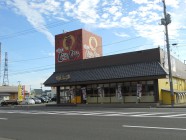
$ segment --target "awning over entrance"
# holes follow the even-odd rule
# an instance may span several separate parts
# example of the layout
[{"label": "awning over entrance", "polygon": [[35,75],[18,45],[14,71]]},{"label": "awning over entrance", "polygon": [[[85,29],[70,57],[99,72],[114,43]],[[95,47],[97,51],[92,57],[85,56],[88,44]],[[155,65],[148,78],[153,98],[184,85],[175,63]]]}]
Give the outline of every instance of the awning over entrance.
[{"label": "awning over entrance", "polygon": [[166,77],[167,73],[158,62],[148,62],[144,63],[139,63],[127,65],[122,65],[112,66],[102,67],[90,69],[85,69],[74,71],[58,72],[54,72],[44,83],[44,85],[49,86],[53,86],[62,84],[70,84],[81,83],[86,82],[86,83],[90,82],[94,83],[95,81],[114,80],[123,79],[142,78],[146,77],[151,78],[157,79]]}]

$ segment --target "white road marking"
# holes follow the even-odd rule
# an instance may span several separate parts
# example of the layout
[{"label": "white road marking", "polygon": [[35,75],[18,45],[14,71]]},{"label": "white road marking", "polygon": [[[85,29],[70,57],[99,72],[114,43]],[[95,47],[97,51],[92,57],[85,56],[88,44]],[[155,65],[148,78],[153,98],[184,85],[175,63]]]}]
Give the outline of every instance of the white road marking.
[{"label": "white road marking", "polygon": [[174,117],[185,116],[186,118],[186,114],[174,114],[176,115],[172,115],[160,116],[163,117]]},{"label": "white road marking", "polygon": [[153,115],[158,115],[162,114],[162,115],[166,114],[170,114],[170,112],[159,112],[155,113],[151,113],[143,114],[131,115],[129,116],[142,117],[148,116],[147,117],[149,116],[150,118],[151,116],[154,117]]},{"label": "white road marking", "polygon": [[154,129],[167,130],[175,130],[182,131],[186,131],[186,129],[184,128],[174,128],[160,127],[156,127],[142,126],[138,126],[126,125],[122,125],[122,127],[131,128],[137,128],[150,129]]},{"label": "white road marking", "polygon": [[26,114],[45,115],[71,115],[75,116],[75,115],[92,116],[103,116],[107,117],[111,116],[128,117],[154,117],[171,118],[176,118],[181,119],[179,118],[185,119],[186,117],[186,113],[184,112],[120,112],[112,111],[114,112],[100,111],[48,111],[30,110],[0,110],[0,113],[7,113],[14,114],[12,113],[19,114]]},{"label": "white road marking", "polygon": [[8,118],[0,118],[0,120],[8,120]]}]

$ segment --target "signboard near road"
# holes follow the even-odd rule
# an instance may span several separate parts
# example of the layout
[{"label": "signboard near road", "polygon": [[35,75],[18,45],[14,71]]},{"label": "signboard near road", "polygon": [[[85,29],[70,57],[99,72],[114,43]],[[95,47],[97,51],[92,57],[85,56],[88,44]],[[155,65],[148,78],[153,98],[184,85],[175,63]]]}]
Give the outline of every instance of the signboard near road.
[{"label": "signboard near road", "polygon": [[18,85],[18,101],[23,101],[23,100],[25,97],[25,86],[23,85],[24,86]]},{"label": "signboard near road", "polygon": [[22,90],[22,86],[20,85],[18,85],[18,101],[23,101]]}]

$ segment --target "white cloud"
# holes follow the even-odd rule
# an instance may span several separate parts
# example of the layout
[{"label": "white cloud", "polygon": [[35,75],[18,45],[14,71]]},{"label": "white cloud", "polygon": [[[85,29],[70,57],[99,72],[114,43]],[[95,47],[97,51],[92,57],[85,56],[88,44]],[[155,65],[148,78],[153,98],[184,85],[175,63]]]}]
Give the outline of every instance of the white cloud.
[{"label": "white cloud", "polygon": [[120,21],[120,24],[122,28],[127,28],[132,26],[132,18],[128,17],[122,17]]},{"label": "white cloud", "polygon": [[134,0],[132,1],[138,4],[144,4],[148,3],[148,0]]},{"label": "white cloud", "polygon": [[121,37],[126,38],[130,37],[128,34],[124,33],[115,32],[114,34],[117,36]]},{"label": "white cloud", "polygon": [[59,12],[60,10],[61,12],[60,4],[61,3],[54,0],[47,0],[42,3],[34,2],[30,2],[30,6],[31,8],[39,11],[39,13],[47,15],[50,15],[52,13],[53,15],[57,15]]},{"label": "white cloud", "polygon": [[[97,12],[97,8],[98,6],[99,0],[93,0],[95,1],[89,0],[76,0],[76,2],[75,3],[65,2],[64,4],[64,8],[67,13],[67,15],[74,17],[75,17],[81,21],[83,23],[87,24],[91,24],[96,23],[97,19],[99,19],[99,16]],[[72,7],[74,8],[71,8]]]},{"label": "white cloud", "polygon": [[109,18],[109,14],[108,13],[104,13],[101,17],[105,19],[108,18]]},{"label": "white cloud", "polygon": [[115,6],[113,6],[109,8],[108,11],[109,13],[114,14],[118,11],[118,8]]},{"label": "white cloud", "polygon": [[64,4],[64,11],[66,12],[70,12],[68,11],[73,10],[74,6],[74,4],[73,6],[70,2],[66,1]]},{"label": "white cloud", "polygon": [[[10,8],[16,12],[14,13],[24,16],[31,25],[38,31],[44,34],[53,46],[54,44],[54,37],[50,32],[45,25],[47,24],[47,20],[51,20],[56,19],[60,21],[70,21],[71,19],[79,21],[85,27],[89,29],[94,28],[107,28],[105,29],[115,28],[119,32],[114,32],[112,35],[118,36],[124,38],[131,38],[140,36],[143,40],[142,44],[138,44],[138,40],[134,40],[131,44],[129,50],[136,45],[137,50],[150,48],[165,45],[165,41],[164,26],[159,25],[161,17],[163,19],[163,5],[162,0],[135,0],[131,1],[117,0],[4,0]],[[185,41],[185,36],[180,29],[186,28],[186,15],[185,17],[186,9],[186,0],[166,0],[167,8],[167,12],[171,14],[172,19],[172,23],[168,26],[169,32],[170,44],[175,43],[180,43],[180,56],[186,56],[185,55],[185,49],[182,45]],[[44,72],[43,75],[40,75],[39,79],[30,79],[29,83],[25,83],[28,81],[22,81],[23,83],[30,84],[34,87],[39,87],[41,82],[42,83],[52,74]],[[54,53],[48,53],[47,51],[46,55],[54,57]],[[108,52],[109,47],[105,48]],[[113,49],[109,52],[113,53]],[[120,50],[118,53],[122,52]],[[132,31],[132,33],[128,31]],[[181,58],[183,61],[183,57]],[[109,41],[112,42],[113,40]],[[32,73],[28,74],[31,75]]]},{"label": "white cloud", "polygon": [[[16,9],[16,13],[18,13],[26,17],[27,21],[38,31],[44,34],[50,42],[52,45],[53,47],[54,45],[54,37],[45,26],[46,24],[44,17],[43,18],[42,14],[45,10],[45,8],[41,6],[41,11],[38,11],[36,7],[35,8],[32,2],[31,6],[26,0],[16,0],[10,1],[12,0],[8,0],[6,1],[8,5],[14,7],[12,8]],[[47,0],[46,3],[52,2],[52,4],[54,4],[53,0]],[[47,9],[50,11],[51,9],[51,7]]]},{"label": "white cloud", "polygon": [[106,0],[102,0],[102,2],[101,6],[103,7],[107,5],[108,5],[109,2]]},{"label": "white cloud", "polygon": [[[161,31],[164,31],[164,26],[159,25],[161,17],[163,19],[163,4],[161,0],[133,0],[128,2],[121,0],[72,0],[70,1],[62,0],[7,0],[6,3],[14,7],[11,8],[16,8],[17,12],[25,16],[30,23],[39,31],[46,35],[48,39],[53,45],[53,36],[45,26],[46,22],[46,17],[50,18],[57,18],[55,19],[66,21],[70,19],[76,19],[83,23],[85,27],[92,28],[121,28],[122,30],[133,29],[136,34],[133,36],[140,36],[147,39],[152,41],[155,45],[159,45],[164,44],[164,36]],[[186,11],[186,0],[184,2],[181,0],[166,0],[167,8],[168,13],[171,13],[173,21],[169,26],[169,30],[170,38],[176,38],[180,37],[179,31],[178,29],[185,27],[186,22],[186,18],[184,14]],[[125,34],[120,34],[125,37]],[[115,33],[115,35],[119,35],[119,34]]]},{"label": "white cloud", "polygon": [[180,7],[179,6],[179,0],[165,0],[166,5],[169,6],[176,8]]}]

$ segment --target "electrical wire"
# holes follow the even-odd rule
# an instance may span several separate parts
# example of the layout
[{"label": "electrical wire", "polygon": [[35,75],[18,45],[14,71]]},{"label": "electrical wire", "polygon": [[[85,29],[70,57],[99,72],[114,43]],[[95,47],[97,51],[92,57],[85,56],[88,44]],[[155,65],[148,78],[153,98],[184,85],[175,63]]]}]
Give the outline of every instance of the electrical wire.
[{"label": "electrical wire", "polygon": [[[12,74],[11,72],[10,75],[19,75],[27,73],[38,72],[47,70],[52,69],[54,69],[54,65],[54,64],[50,65],[42,66],[36,68],[28,69],[27,69],[20,71],[15,72],[15,70]],[[132,49],[143,46],[149,45],[151,44],[148,44],[144,45],[140,45],[133,47],[132,47]],[[53,67],[45,67],[47,66],[53,66]],[[131,48],[127,48],[128,50],[131,49]],[[68,66],[72,65],[73,64],[69,64]],[[119,50],[120,53],[122,50]],[[124,50],[126,50],[125,48]]]},{"label": "electrical wire", "polygon": [[[111,43],[104,45],[102,45],[102,47],[109,46],[116,44],[122,43],[125,42],[136,39],[143,37],[141,36],[137,36],[132,38],[126,39],[125,39]],[[10,63],[22,62],[36,60],[50,58],[55,56],[46,56],[48,57],[43,57],[28,59],[20,60],[10,61]],[[155,33],[149,34],[147,35],[150,35],[155,34],[163,31],[160,31]]]},{"label": "electrical wire", "polygon": [[20,60],[10,61],[8,62],[11,63],[23,62],[27,61],[25,62],[36,60],[44,59],[54,57],[52,56],[49,56],[45,57],[41,57],[29,59]]},{"label": "electrical wire", "polygon": [[[0,38],[2,40],[11,38],[20,36],[32,33],[37,32],[37,29],[33,28],[29,29],[28,29],[21,31],[5,35],[1,35]],[[57,22],[49,24],[46,24],[44,27],[53,28],[60,26],[61,26],[72,23],[78,21],[77,18],[76,20],[72,20],[66,23],[61,24],[61,22]],[[42,27],[38,27],[38,29],[43,29],[43,27]]]},{"label": "electrical wire", "polygon": [[27,74],[31,73],[44,71],[47,70],[54,69],[54,67],[50,67],[46,68],[38,69],[30,71],[25,71],[12,73],[8,74],[11,76],[15,76],[18,75]]},{"label": "electrical wire", "polygon": [[[37,68],[32,68],[28,70],[27,69],[25,70],[20,71],[13,73],[14,74],[23,74],[27,73],[31,71],[31,72],[34,71],[39,71],[48,70],[48,68],[45,68],[46,66],[43,66],[39,67],[40,68],[41,68],[43,69],[39,69],[38,70],[38,66]],[[25,62],[29,61],[33,61],[41,59],[50,58],[54,56],[49,56],[47,57],[43,57],[28,59],[20,60],[10,61],[10,63],[24,62],[27,61]],[[140,36],[136,36],[138,37],[134,37],[126,40],[126,39],[119,41],[104,45],[102,46],[107,46],[119,43],[128,41],[136,39],[142,37]],[[127,48],[120,50],[114,51],[114,52],[112,51],[112,53],[119,52],[126,50],[133,49],[139,47],[144,46],[146,45],[138,45],[138,46]],[[109,52],[105,54],[110,54],[111,52]],[[148,34],[150,35],[154,34],[153,32],[152,34]],[[145,44],[148,45],[152,45],[150,44]],[[46,65],[48,66],[52,66],[50,65]],[[52,69],[52,67],[49,68]]]}]

